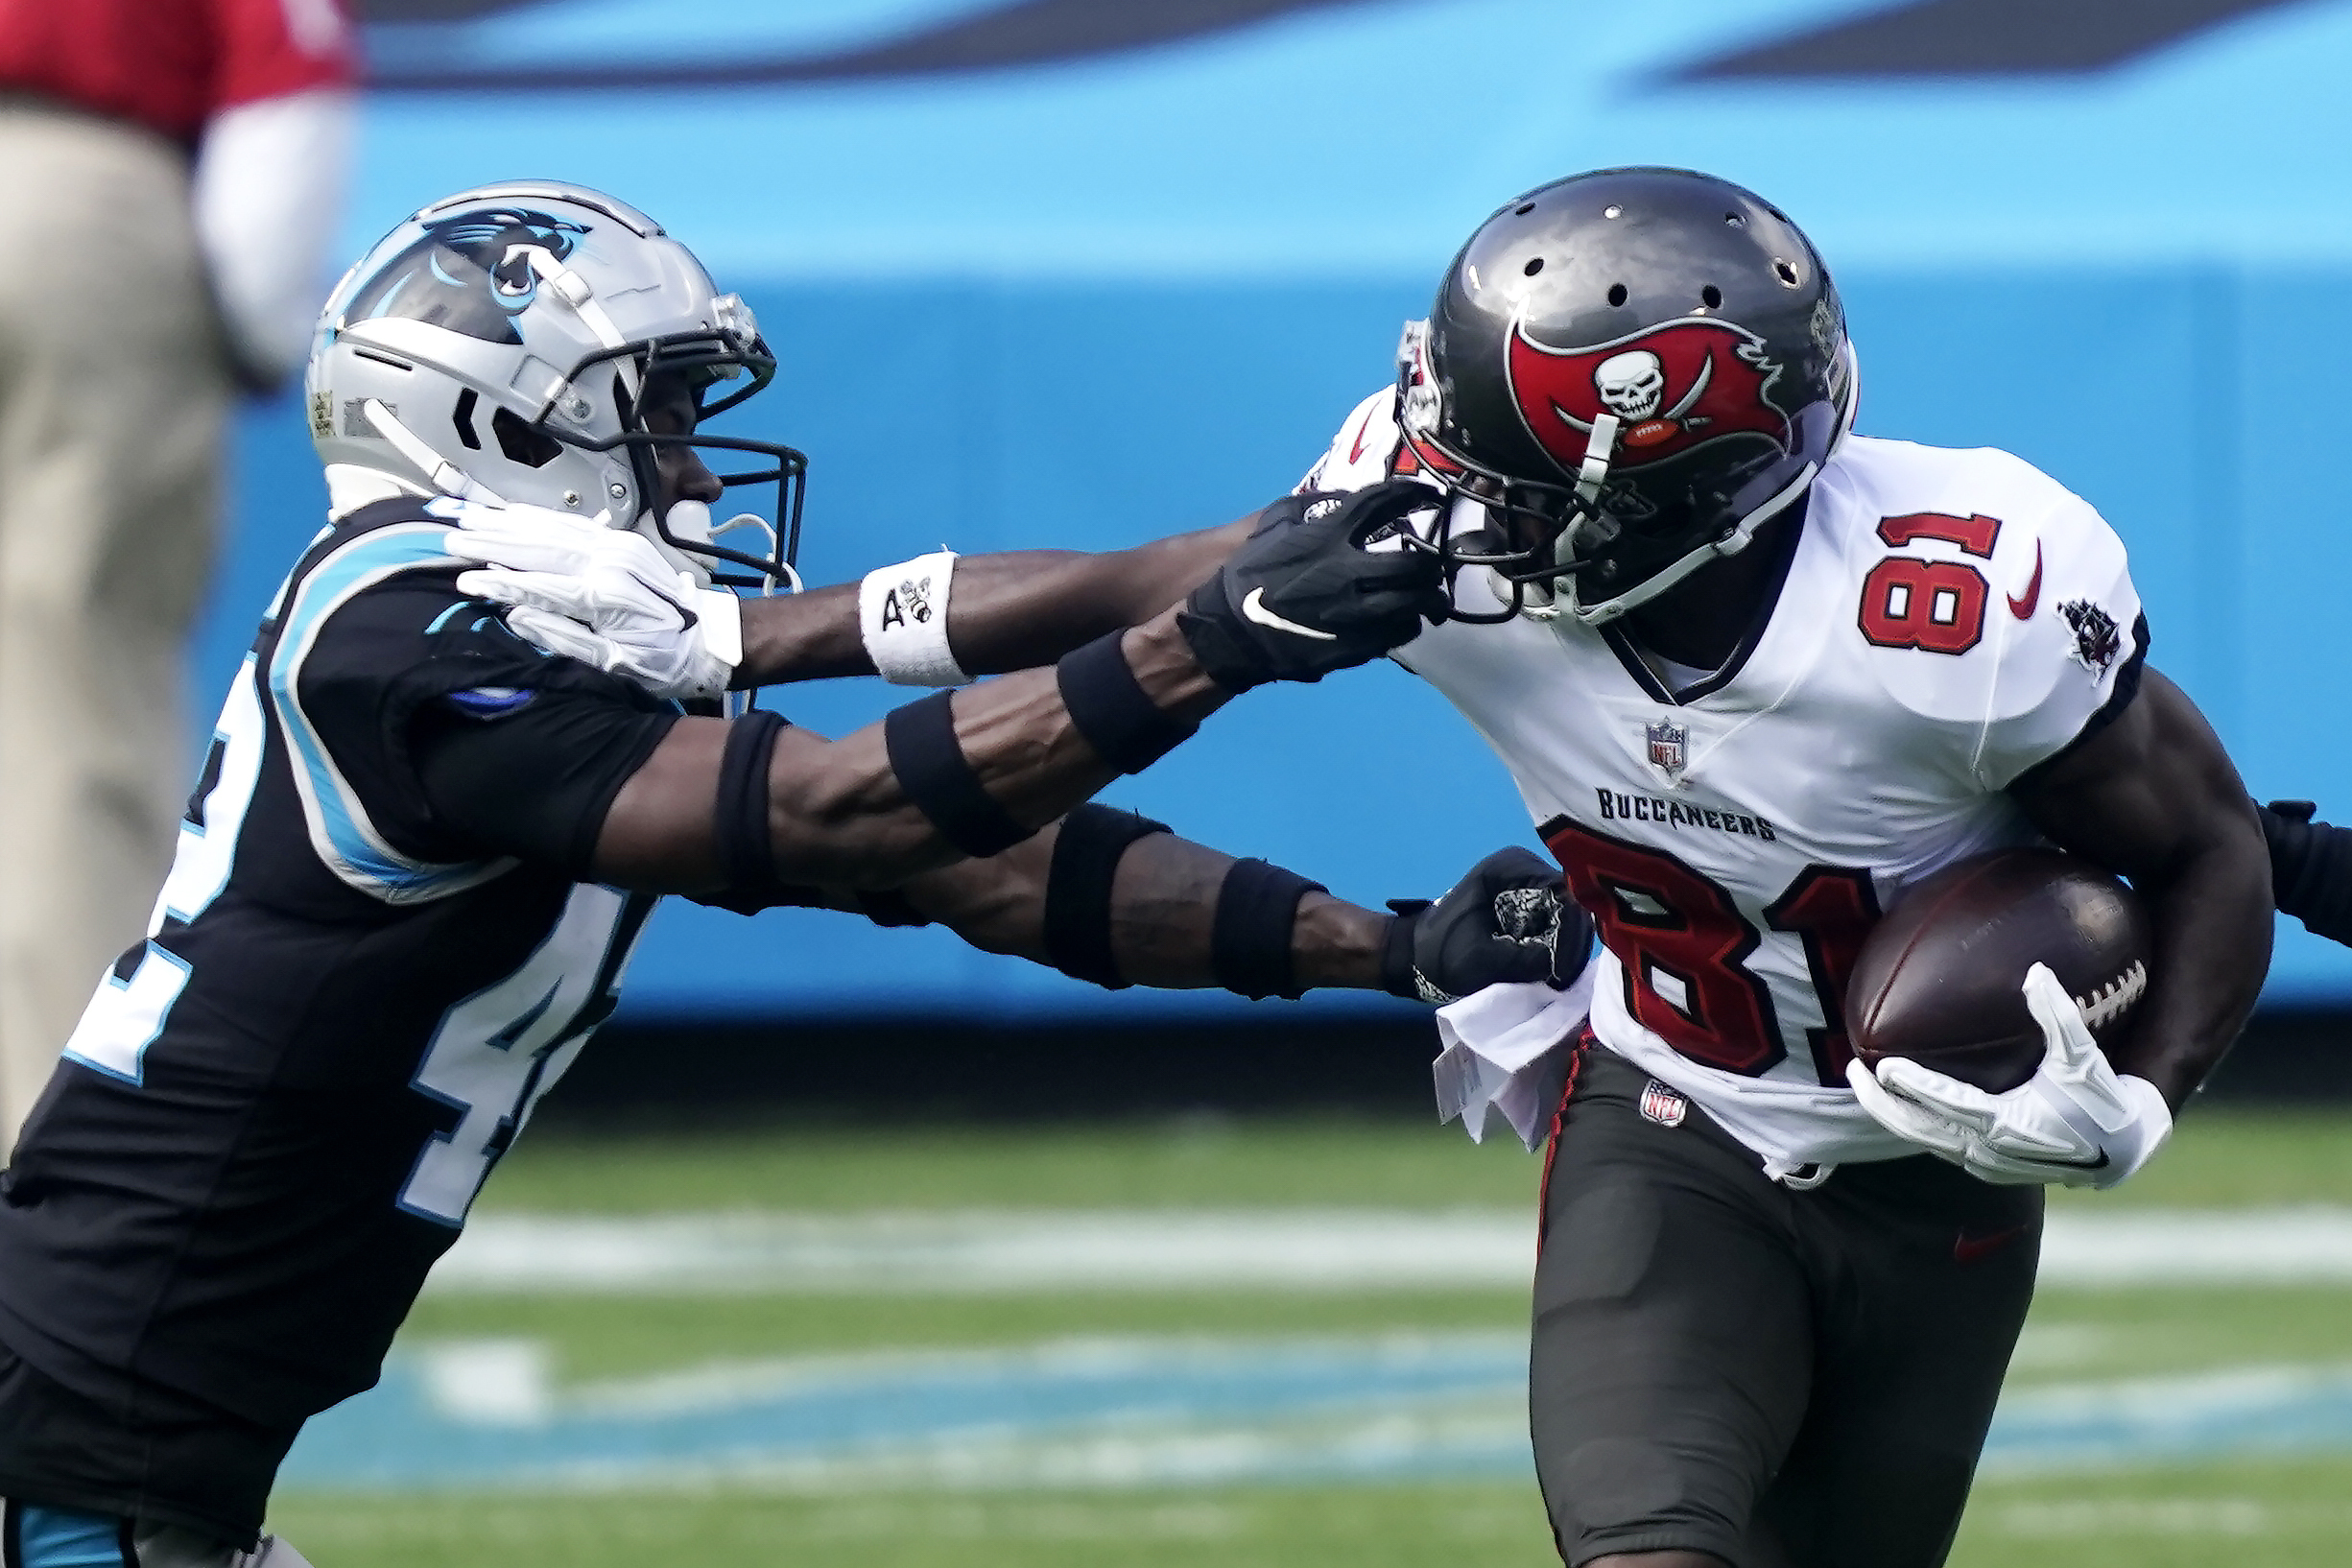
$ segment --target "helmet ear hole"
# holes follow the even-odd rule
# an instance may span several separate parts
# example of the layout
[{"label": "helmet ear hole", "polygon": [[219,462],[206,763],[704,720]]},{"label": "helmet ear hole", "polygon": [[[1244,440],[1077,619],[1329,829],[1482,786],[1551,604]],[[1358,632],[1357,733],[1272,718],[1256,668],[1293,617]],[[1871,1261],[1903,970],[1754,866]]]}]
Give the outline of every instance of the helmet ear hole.
[{"label": "helmet ear hole", "polygon": [[508,459],[526,467],[537,468],[546,465],[561,454],[562,444],[557,439],[527,424],[507,408],[501,405],[493,414],[491,425],[501,450]]}]

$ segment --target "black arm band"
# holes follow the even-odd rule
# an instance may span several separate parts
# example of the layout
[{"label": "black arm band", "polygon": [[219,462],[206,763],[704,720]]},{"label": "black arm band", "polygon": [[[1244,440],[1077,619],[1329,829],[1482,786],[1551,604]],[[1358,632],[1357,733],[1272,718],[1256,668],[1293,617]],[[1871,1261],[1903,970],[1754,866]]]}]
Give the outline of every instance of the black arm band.
[{"label": "black arm band", "polygon": [[1125,774],[1138,773],[1194,733],[1198,725],[1182,723],[1161,710],[1143,690],[1122,650],[1123,631],[1113,631],[1061,657],[1056,669],[1059,693],[1075,727],[1099,756]]},{"label": "black arm band", "polygon": [[2292,810],[2302,802],[2276,802],[2260,812],[2272,867],[2274,902],[2279,910],[2297,918],[2314,934],[2352,945],[2352,830],[2308,820],[2307,816]]},{"label": "black arm band", "polygon": [[1258,859],[1245,859],[1234,862],[1221,886],[1214,914],[1211,939],[1211,969],[1218,985],[1254,1001],[1271,995],[1295,999],[1305,989],[1295,982],[1292,949],[1297,905],[1308,891],[1324,891],[1323,886]]},{"label": "black arm band", "polygon": [[776,875],[769,818],[769,774],[772,752],[788,721],[771,711],[753,709],[731,723],[723,752],[715,806],[715,837],[727,885],[722,892],[696,900],[745,914],[800,900]]},{"label": "black arm band", "polygon": [[950,691],[945,690],[891,711],[885,719],[886,752],[903,792],[953,846],[969,857],[986,859],[1033,836],[1036,829],[1022,826],[987,792],[961,748],[955,732]]},{"label": "black arm band", "polygon": [[1169,830],[1165,823],[1097,804],[1081,804],[1064,819],[1054,847],[1043,909],[1043,941],[1047,957],[1063,974],[1111,989],[1125,988],[1130,984],[1118,971],[1111,936],[1111,909],[1116,867],[1127,849],[1138,839]]}]

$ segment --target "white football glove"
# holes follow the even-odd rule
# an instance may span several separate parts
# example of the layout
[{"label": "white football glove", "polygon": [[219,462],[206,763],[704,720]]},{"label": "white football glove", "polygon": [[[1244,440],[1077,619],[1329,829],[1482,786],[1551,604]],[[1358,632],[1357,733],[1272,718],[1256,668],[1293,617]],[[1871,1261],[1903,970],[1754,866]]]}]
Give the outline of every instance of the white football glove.
[{"label": "white football glove", "polygon": [[2047,1054],[2032,1079],[2008,1093],[1993,1095],[1905,1058],[1882,1057],[1875,1076],[1859,1060],[1848,1063],[1847,1080],[1864,1106],[1882,1126],[1990,1183],[2113,1187],[2142,1167],[2167,1140],[2174,1126],[2169,1108],[2153,1084],[2138,1076],[2116,1074],[2099,1049],[2078,1007],[2046,964],[2031,967],[2022,988],[2030,1010],[2044,1033]]},{"label": "white football glove", "polygon": [[476,510],[445,540],[449,554],[487,564],[458,577],[460,591],[510,606],[505,621],[516,634],[553,653],[574,658],[634,681],[658,697],[714,701],[724,696],[742,654],[740,604],[732,592],[700,587],[691,573],[674,567],[643,535],[540,510]]}]

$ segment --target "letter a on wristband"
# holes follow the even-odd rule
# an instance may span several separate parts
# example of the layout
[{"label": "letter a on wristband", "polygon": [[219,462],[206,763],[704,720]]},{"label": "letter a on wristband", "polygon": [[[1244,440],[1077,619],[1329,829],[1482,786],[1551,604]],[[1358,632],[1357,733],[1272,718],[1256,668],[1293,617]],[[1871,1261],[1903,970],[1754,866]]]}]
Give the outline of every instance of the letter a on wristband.
[{"label": "letter a on wristband", "polygon": [[972,678],[958,663],[948,644],[947,624],[956,555],[943,550],[868,573],[860,585],[861,639],[878,673],[890,683],[944,688],[968,684]]}]

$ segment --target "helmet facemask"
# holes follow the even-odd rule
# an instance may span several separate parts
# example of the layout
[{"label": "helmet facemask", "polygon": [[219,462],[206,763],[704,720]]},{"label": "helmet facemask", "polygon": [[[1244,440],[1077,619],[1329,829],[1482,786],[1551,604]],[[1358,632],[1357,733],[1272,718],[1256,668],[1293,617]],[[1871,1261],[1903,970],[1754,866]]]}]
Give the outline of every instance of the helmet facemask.
[{"label": "helmet facemask", "polygon": [[[1405,534],[1406,545],[1437,555],[1446,577],[1450,618],[1473,624],[1501,624],[1527,613],[1541,618],[1555,613],[1556,583],[1597,560],[1596,548],[1616,535],[1619,527],[1602,508],[1617,429],[1615,418],[1598,420],[1575,486],[1526,480],[1480,463],[1445,447],[1437,433],[1443,423],[1442,394],[1427,369],[1427,321],[1408,322],[1399,346],[1399,420],[1403,445],[1418,470],[1449,496],[1427,535]],[[1454,585],[1461,572],[1485,570],[1497,589],[1508,589],[1508,602],[1494,613],[1463,607]]]},{"label": "helmet facemask", "polygon": [[[603,439],[570,430],[543,416],[531,428],[570,447],[601,455],[618,453],[629,465],[640,510],[632,525],[679,559],[682,566],[719,585],[770,590],[777,584],[798,584],[796,567],[807,466],[806,454],[779,443],[706,432],[704,425],[766,389],[776,374],[776,361],[754,328],[742,336],[678,333],[602,350],[576,366],[567,379],[573,387],[587,386],[600,364],[613,366],[611,392],[620,429]],[[666,509],[655,504],[666,488],[659,467],[665,450],[701,458],[724,490],[773,486],[772,524],[756,511],[742,512],[712,529],[707,503],[675,498]],[[684,378],[694,400],[694,429],[684,434],[651,430],[644,390],[667,375]],[[766,549],[755,552],[718,542],[715,536],[753,529],[765,535]],[[767,460],[748,467],[736,466],[748,457]]]},{"label": "helmet facemask", "polygon": [[[1544,620],[1564,614],[1587,626],[1604,624],[1661,595],[1714,559],[1742,552],[1761,528],[1800,499],[1850,427],[1859,393],[1851,345],[1842,344],[1838,401],[1811,403],[1792,416],[1790,446],[1766,445],[1744,463],[1705,470],[1678,491],[1613,470],[1621,423],[1609,415],[1596,416],[1575,485],[1526,479],[1470,460],[1441,443],[1442,398],[1424,369],[1427,322],[1409,322],[1399,355],[1402,442],[1420,471],[1452,498],[1430,532],[1406,542],[1438,556],[1448,585],[1451,618],[1476,624],[1499,624],[1524,615]],[[1501,606],[1493,612],[1463,608],[1454,582],[1472,567],[1485,571]]]}]

